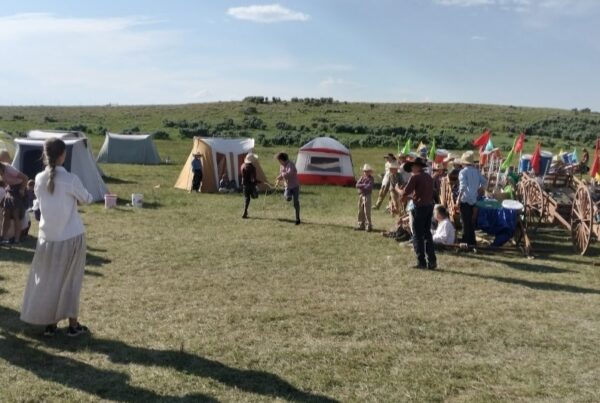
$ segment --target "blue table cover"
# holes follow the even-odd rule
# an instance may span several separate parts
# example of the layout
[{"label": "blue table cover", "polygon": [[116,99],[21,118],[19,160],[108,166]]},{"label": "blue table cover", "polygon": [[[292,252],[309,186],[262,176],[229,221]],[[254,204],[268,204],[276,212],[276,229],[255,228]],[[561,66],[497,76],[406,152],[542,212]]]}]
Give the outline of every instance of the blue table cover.
[{"label": "blue table cover", "polygon": [[477,225],[479,229],[490,235],[496,236],[492,245],[498,247],[503,245],[512,238],[516,227],[518,211],[504,208],[494,209],[496,208],[479,208],[478,212]]}]

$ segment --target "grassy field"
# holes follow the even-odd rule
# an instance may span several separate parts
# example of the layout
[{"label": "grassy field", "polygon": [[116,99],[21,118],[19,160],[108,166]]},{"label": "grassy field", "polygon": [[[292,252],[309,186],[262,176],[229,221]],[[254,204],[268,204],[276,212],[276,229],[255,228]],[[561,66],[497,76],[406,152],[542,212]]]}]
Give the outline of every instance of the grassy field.
[{"label": "grassy field", "polygon": [[[263,196],[251,205],[251,220],[241,220],[242,198],[237,195],[193,195],[172,188],[192,143],[162,140],[158,144],[162,157],[169,155],[174,164],[155,167],[104,165],[110,189],[125,200],[134,192],[144,193],[148,208],[133,210],[122,201],[118,209],[106,210],[100,204],[82,208],[88,239],[88,264],[83,288],[81,320],[94,331],[90,337],[74,340],[61,337],[48,341],[39,336],[41,330],[19,322],[18,313],[36,239],[0,252],[0,401],[295,401],[299,402],[430,401],[600,401],[600,269],[597,244],[589,257],[574,256],[563,232],[547,232],[535,238],[539,256],[529,261],[516,253],[456,255],[450,252],[439,257],[440,272],[419,272],[407,268],[414,262],[411,249],[374,233],[354,233],[356,196],[353,188],[303,187],[301,199],[304,224],[296,228],[290,221],[294,210],[277,195]],[[367,161],[380,168],[382,149],[363,149],[354,151],[355,166]],[[257,149],[269,178],[275,177],[274,148]],[[387,229],[393,220],[382,212],[374,212],[375,229]],[[96,149],[101,138],[93,138]]]},{"label": "grassy field", "polygon": [[[174,139],[180,138],[180,123],[198,123],[207,128],[209,134],[274,138],[280,136],[278,145],[291,144],[298,146],[317,135],[334,135],[353,148],[396,145],[397,141],[411,138],[415,143],[423,139],[426,143],[434,136],[438,136],[438,142],[451,136],[461,144],[472,139],[486,128],[493,130],[495,146],[509,147],[520,131],[527,131],[529,144],[525,151],[532,151],[536,141],[541,141],[546,148],[558,151],[561,147],[566,149],[583,146],[592,147],[600,129],[600,113],[594,112],[508,106],[464,104],[400,104],[386,103],[378,104],[338,102],[316,106],[303,103],[284,102],[272,104],[256,104],[249,102],[221,102],[200,104],[147,106],[55,107],[43,106],[0,106],[0,129],[18,136],[33,128],[56,129],[76,128],[97,136],[103,135],[105,130],[116,132],[135,130],[153,133],[159,131],[167,133]],[[252,128],[251,122],[260,121],[263,128]],[[177,125],[172,128],[166,121]]]}]

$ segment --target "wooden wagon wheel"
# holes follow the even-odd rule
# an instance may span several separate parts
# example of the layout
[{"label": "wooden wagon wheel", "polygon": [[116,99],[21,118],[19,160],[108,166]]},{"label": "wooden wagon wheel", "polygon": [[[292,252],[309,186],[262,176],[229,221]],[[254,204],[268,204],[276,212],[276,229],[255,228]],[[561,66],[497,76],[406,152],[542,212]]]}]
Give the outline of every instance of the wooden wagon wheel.
[{"label": "wooden wagon wheel", "polygon": [[519,189],[520,200],[524,207],[524,220],[527,230],[527,232],[532,233],[536,232],[541,222],[547,214],[547,202],[540,184],[534,178],[524,178],[519,185]]},{"label": "wooden wagon wheel", "polygon": [[577,190],[573,201],[571,219],[571,231],[573,244],[576,251],[582,255],[586,253],[590,244],[592,234],[593,216],[593,207],[591,194],[586,185],[580,185]]}]

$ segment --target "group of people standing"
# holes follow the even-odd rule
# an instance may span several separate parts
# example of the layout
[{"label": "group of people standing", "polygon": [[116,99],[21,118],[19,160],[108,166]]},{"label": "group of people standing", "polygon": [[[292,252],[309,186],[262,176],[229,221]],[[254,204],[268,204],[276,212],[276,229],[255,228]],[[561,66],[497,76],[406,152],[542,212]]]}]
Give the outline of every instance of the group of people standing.
[{"label": "group of people standing", "polygon": [[[436,245],[454,245],[456,241],[456,232],[448,216],[460,212],[462,227],[462,237],[460,242],[469,245],[476,245],[475,228],[475,205],[485,189],[487,181],[476,166],[473,152],[465,152],[460,159],[449,158],[442,163],[437,164],[427,160],[425,155],[408,155],[400,154],[397,159],[393,154],[385,155],[385,172],[377,201],[373,207],[378,210],[389,192],[390,196],[389,211],[403,220],[408,215],[410,233],[406,234],[411,239],[417,260],[415,268],[433,270],[437,268]],[[365,163],[362,175],[355,185],[359,194],[358,209],[358,224],[355,230],[371,232],[373,227],[371,216],[372,193],[374,186],[373,168]],[[439,204],[440,198],[441,178],[446,175],[448,164],[452,164],[454,173],[458,176],[458,193],[459,211],[450,212],[443,206]],[[399,222],[397,230],[402,228]]]}]

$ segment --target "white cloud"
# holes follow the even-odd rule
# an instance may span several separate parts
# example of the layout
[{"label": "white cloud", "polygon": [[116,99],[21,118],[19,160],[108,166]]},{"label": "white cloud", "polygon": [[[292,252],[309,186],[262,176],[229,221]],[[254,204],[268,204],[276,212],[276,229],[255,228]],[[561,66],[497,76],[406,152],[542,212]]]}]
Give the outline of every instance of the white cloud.
[{"label": "white cloud", "polygon": [[291,10],[278,4],[271,4],[269,5],[254,5],[228,8],[227,14],[237,19],[250,21],[260,23],[274,23],[288,21],[307,21],[310,17],[309,15],[298,11]]},{"label": "white cloud", "polygon": [[487,37],[478,35],[473,35],[471,38],[472,41],[483,41],[487,40]]}]

